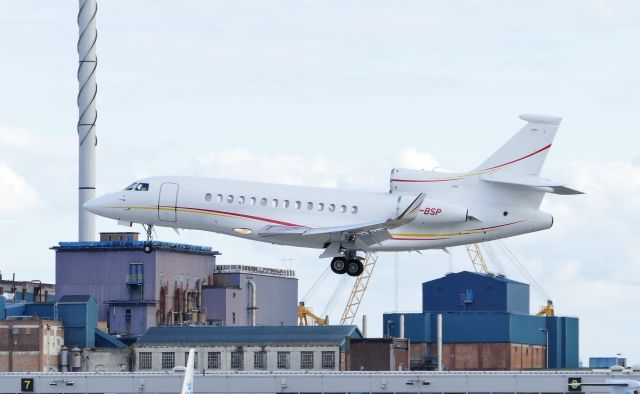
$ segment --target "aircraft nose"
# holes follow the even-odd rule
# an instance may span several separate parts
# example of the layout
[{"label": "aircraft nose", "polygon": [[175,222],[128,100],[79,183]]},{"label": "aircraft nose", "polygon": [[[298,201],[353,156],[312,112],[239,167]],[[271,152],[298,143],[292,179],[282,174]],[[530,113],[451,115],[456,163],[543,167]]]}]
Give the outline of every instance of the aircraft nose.
[{"label": "aircraft nose", "polygon": [[96,198],[95,198],[88,201],[83,204],[83,208],[97,215],[104,216],[108,206],[109,206],[109,202],[107,196],[101,196]]}]

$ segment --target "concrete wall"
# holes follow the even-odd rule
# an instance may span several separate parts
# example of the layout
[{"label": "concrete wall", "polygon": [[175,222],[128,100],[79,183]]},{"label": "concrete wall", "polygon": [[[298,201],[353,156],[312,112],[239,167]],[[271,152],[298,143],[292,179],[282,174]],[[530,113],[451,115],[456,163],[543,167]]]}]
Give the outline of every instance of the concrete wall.
[{"label": "concrete wall", "polygon": [[132,353],[130,349],[84,349],[82,356],[82,372],[122,372],[129,371],[131,364],[131,359]]}]

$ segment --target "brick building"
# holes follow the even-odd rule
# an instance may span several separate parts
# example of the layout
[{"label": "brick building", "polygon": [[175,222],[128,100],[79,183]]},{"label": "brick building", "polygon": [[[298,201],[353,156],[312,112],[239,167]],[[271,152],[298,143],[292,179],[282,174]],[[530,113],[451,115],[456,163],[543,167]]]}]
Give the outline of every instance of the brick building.
[{"label": "brick building", "polygon": [[64,343],[64,335],[62,322],[36,319],[24,320],[6,320],[0,321],[0,372],[45,372],[58,370],[58,357],[60,350]]}]

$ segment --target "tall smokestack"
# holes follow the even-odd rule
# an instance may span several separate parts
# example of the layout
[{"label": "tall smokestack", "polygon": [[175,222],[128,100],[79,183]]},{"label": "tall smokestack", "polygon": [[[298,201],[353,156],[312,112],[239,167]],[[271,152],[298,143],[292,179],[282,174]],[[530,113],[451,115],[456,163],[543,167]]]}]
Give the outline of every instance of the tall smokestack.
[{"label": "tall smokestack", "polygon": [[95,152],[97,141],[95,125],[97,117],[95,102],[97,90],[95,75],[97,65],[96,46],[97,35],[96,22],[97,5],[96,0],[79,0],[79,11],[77,20],[79,29],[79,38],[77,47],[79,58],[79,64],[77,76],[79,84],[79,90],[77,101],[79,112],[79,117],[77,128],[79,139],[79,225],[78,229],[79,241],[95,241],[95,215],[83,209],[83,204],[95,197]]}]

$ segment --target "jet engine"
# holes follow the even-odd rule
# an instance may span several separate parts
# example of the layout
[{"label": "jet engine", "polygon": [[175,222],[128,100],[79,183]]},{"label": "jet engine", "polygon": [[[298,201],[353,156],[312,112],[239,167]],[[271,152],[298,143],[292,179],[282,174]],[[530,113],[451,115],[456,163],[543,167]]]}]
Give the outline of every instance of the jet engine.
[{"label": "jet engine", "polygon": [[414,221],[422,225],[458,223],[464,222],[472,219],[469,215],[468,209],[454,204],[447,203],[434,199],[426,198],[423,203]]}]

